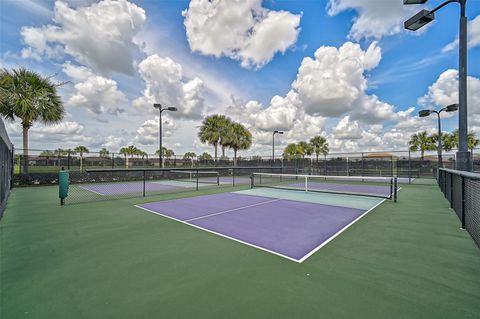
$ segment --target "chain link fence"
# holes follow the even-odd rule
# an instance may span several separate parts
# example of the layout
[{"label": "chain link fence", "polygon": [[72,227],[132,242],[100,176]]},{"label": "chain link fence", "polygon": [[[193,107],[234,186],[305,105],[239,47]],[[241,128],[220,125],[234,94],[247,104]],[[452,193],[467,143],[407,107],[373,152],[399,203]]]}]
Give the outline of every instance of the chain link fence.
[{"label": "chain link fence", "polygon": [[[424,153],[405,151],[384,151],[380,152],[332,153],[325,155],[301,158],[285,159],[281,157],[263,156],[239,157],[235,160],[230,157],[220,157],[217,161],[199,156],[192,157],[175,155],[163,158],[163,168],[234,167],[274,167],[293,168],[302,173],[336,176],[368,176],[399,177],[408,178],[410,182],[420,184],[435,184],[435,173],[438,167],[436,152],[429,151]],[[28,185],[35,185],[56,184],[58,180],[57,172],[63,167],[71,171],[84,171],[90,169],[118,169],[161,168],[159,156],[154,154],[130,155],[106,151],[100,152],[76,153],[70,150],[50,150],[28,149],[28,156],[24,156],[23,150],[19,149],[15,155],[15,167],[14,183],[19,186]],[[453,169],[455,165],[455,151],[443,153],[443,167]],[[480,171],[480,150],[474,150],[473,155],[474,170]]]},{"label": "chain link fence", "polygon": [[480,247],[480,174],[471,173],[448,169],[440,169],[438,173],[438,184],[445,197],[450,203],[451,207],[455,212],[460,220],[463,229],[466,229],[477,245]]},{"label": "chain link fence", "polygon": [[13,156],[14,152],[13,145],[10,141],[8,136],[2,119],[0,117],[0,220],[3,215],[12,186],[13,166]]}]

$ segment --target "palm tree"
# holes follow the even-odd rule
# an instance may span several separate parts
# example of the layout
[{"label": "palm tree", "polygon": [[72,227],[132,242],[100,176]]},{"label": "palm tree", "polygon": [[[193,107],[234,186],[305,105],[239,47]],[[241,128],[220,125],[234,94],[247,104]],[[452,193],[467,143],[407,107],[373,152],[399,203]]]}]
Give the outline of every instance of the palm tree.
[{"label": "palm tree", "polygon": [[[471,132],[469,132],[467,136],[467,146],[470,151],[473,152],[474,149],[480,144],[480,140],[477,139],[475,133]],[[457,128],[456,130],[454,130],[452,134],[453,144],[455,148],[458,148],[459,144],[459,132]]]},{"label": "palm tree", "polygon": [[246,129],[242,124],[238,123],[231,123],[229,128],[228,137],[228,141],[227,146],[234,150],[234,164],[236,167],[237,159],[237,154],[238,150],[245,150],[249,149],[252,143],[252,136],[251,132]]},{"label": "palm tree", "polygon": [[129,154],[129,149],[126,147],[122,147],[119,151],[119,153],[124,155],[125,166],[128,170],[128,159],[127,155]]},{"label": "palm tree", "polygon": [[184,154],[183,159],[184,161],[188,161],[192,163],[191,164],[192,168],[194,165],[194,159],[198,156],[193,152],[188,152]]},{"label": "palm tree", "polygon": [[304,159],[307,154],[309,156],[313,154],[313,146],[310,144],[304,141],[302,141],[297,144],[298,149],[299,147],[298,151],[301,155]]},{"label": "palm tree", "polygon": [[325,138],[321,136],[316,136],[310,139],[310,144],[311,144],[313,148],[313,152],[314,152],[316,156],[316,160],[318,163],[319,156],[320,154],[325,155],[327,155],[329,151],[329,146]]},{"label": "palm tree", "polygon": [[143,152],[137,148],[133,145],[131,145],[127,147],[122,147],[119,152],[119,153],[124,155],[125,159],[125,164],[127,169],[129,166],[129,157],[127,156],[130,156],[130,158],[133,158],[133,156],[137,155],[137,156],[142,154],[139,152]]},{"label": "palm tree", "polygon": [[293,159],[297,157],[298,153],[298,148],[296,144],[295,143],[291,143],[286,146],[283,153],[284,158],[288,160],[289,159]]},{"label": "palm tree", "polygon": [[175,155],[174,151],[171,149],[165,149],[164,152],[164,154],[163,154],[166,159],[169,159]]},{"label": "palm tree", "polygon": [[109,152],[106,148],[102,148],[99,152],[99,156],[104,158],[108,158],[109,156]]},{"label": "palm tree", "polygon": [[198,156],[198,160],[203,161],[208,161],[213,159],[213,157],[207,152],[206,152],[202,153],[202,154]]},{"label": "palm tree", "polygon": [[34,72],[24,68],[9,70],[3,69],[0,73],[0,114],[8,120],[14,121],[16,116],[21,119],[23,139],[23,154],[25,159],[23,165],[23,172],[28,174],[28,132],[34,123],[38,121],[45,124],[54,124],[59,122],[63,119],[65,112],[60,96],[57,93],[57,88],[63,84],[57,84],[52,82],[50,77],[44,77]]},{"label": "palm tree", "polygon": [[79,153],[80,157],[80,171],[82,171],[83,167],[83,155],[90,152],[89,151],[88,148],[84,146],[78,146],[73,149],[74,153]]},{"label": "palm tree", "polygon": [[214,156],[216,162],[218,158],[218,146],[221,140],[221,136],[224,131],[229,120],[226,116],[222,115],[215,114],[205,118],[203,121],[199,131],[198,136],[201,142],[209,144],[214,146]]},{"label": "palm tree", "polygon": [[409,142],[410,147],[409,150],[412,151],[416,151],[420,150],[421,154],[421,159],[424,160],[424,155],[425,151],[434,150],[436,148],[434,140],[430,135],[429,137],[427,133],[428,132],[424,131],[416,134],[413,134]]},{"label": "palm tree", "polygon": [[219,143],[221,147],[222,151],[222,159],[228,159],[225,155],[225,149],[230,146],[230,141],[234,138],[233,133],[233,129],[232,127],[234,123],[227,117],[221,122],[220,131],[220,138]]}]

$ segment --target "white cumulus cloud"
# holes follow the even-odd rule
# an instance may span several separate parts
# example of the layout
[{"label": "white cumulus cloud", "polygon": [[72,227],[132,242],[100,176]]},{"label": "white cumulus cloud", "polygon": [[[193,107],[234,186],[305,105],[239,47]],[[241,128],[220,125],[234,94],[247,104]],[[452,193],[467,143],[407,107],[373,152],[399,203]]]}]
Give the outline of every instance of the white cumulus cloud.
[{"label": "white cumulus cloud", "polygon": [[329,0],[327,7],[327,11],[329,15],[334,16],[346,11],[353,10],[358,14],[353,20],[353,24],[349,33],[349,37],[357,41],[366,38],[370,38],[379,39],[383,37],[400,33],[403,29],[403,22],[418,11],[418,6],[410,6],[403,5],[403,0]]},{"label": "white cumulus cloud", "polygon": [[188,9],[183,11],[184,21],[188,41],[191,49],[202,54],[218,57],[225,56],[240,61],[243,67],[254,67],[259,68],[270,61],[277,52],[283,53],[296,42],[298,35],[301,15],[296,15],[286,11],[275,11],[264,8],[260,0],[191,0]]},{"label": "white cumulus cloud", "polygon": [[188,81],[183,77],[182,66],[169,58],[163,58],[155,54],[148,57],[141,62],[138,66],[139,72],[146,85],[143,96],[133,101],[133,105],[137,107],[144,107],[153,111],[153,103],[159,103],[167,107],[178,107],[178,112],[169,112],[171,116],[175,118],[196,119],[201,119],[204,109],[204,100],[202,95],[203,89],[203,83],[198,77]]},{"label": "white cumulus cloud", "polygon": [[22,26],[21,35],[26,46],[22,51],[22,57],[30,57],[38,60],[44,57],[54,58],[66,53],[73,57],[80,63],[88,66],[98,72],[103,73],[118,72],[130,75],[134,73],[133,59],[139,51],[138,47],[134,42],[134,37],[141,29],[146,19],[145,10],[125,0],[104,0],[87,6],[73,8],[63,1],[55,1],[53,24],[46,25],[39,27]]},{"label": "white cumulus cloud", "polygon": [[68,99],[66,104],[72,106],[85,108],[99,119],[104,120],[102,116],[106,114],[115,115],[124,112],[123,106],[127,104],[127,97],[118,89],[116,81],[94,74],[92,71],[85,67],[76,66],[70,63],[63,64],[63,72],[69,76],[74,82],[74,91]]}]

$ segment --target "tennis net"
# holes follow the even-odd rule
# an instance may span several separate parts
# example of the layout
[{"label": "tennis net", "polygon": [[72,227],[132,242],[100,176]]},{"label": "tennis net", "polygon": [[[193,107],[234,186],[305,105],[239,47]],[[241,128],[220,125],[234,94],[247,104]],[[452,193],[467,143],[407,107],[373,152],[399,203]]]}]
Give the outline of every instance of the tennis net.
[{"label": "tennis net", "polygon": [[251,173],[251,188],[264,187],[315,192],[331,193],[351,195],[377,197],[397,200],[397,193],[398,189],[396,177],[382,177],[348,176],[301,175],[295,174],[260,173]]},{"label": "tennis net", "polygon": [[170,170],[167,174],[169,179],[177,181],[193,183],[211,184],[220,185],[220,173],[217,171],[209,171],[187,170]]}]

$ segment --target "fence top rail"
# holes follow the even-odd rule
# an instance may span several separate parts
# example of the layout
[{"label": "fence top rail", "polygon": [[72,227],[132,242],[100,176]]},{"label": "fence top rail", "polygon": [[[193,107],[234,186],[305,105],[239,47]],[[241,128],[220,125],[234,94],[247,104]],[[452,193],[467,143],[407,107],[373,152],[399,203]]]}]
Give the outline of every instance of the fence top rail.
[{"label": "fence top rail", "polygon": [[147,168],[115,169],[88,169],[84,170],[88,173],[101,172],[122,172],[143,171],[201,171],[205,171],[220,170],[243,169],[249,169],[247,170],[255,169],[280,169],[283,167],[261,166],[220,166],[218,167],[185,167],[163,168]]},{"label": "fence top rail", "polygon": [[478,180],[480,180],[480,174],[478,173],[474,173],[463,171],[456,170],[443,168],[440,168],[441,171],[444,171],[448,173],[453,174],[471,179]]}]

